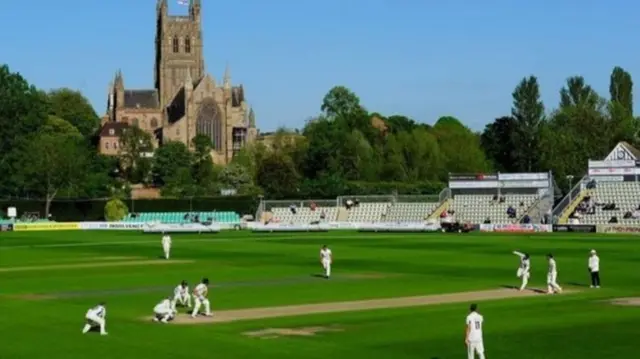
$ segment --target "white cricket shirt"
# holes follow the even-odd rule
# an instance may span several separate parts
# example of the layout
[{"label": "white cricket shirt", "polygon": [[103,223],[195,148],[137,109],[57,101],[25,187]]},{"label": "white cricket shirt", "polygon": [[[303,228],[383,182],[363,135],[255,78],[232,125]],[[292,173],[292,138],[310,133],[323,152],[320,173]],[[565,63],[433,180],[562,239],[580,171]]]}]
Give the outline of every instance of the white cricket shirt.
[{"label": "white cricket shirt", "polygon": [[327,248],[328,249],[321,249],[320,253],[322,260],[331,260],[332,254],[331,250]]},{"label": "white cricket shirt", "polygon": [[469,341],[476,342],[483,340],[482,333],[483,320],[483,316],[475,312],[473,312],[468,315],[466,319],[466,323],[469,329],[469,333],[467,338]]},{"label": "white cricket shirt", "polygon": [[208,289],[206,285],[203,283],[201,283],[197,285],[194,290],[196,295],[197,296],[201,297],[206,295]]},{"label": "white cricket shirt", "polygon": [[106,309],[104,306],[100,305],[97,306],[92,308],[88,310],[87,315],[94,315],[103,318],[106,316]]},{"label": "white cricket shirt", "polygon": [[188,293],[188,286],[183,287],[182,285],[178,285],[174,290],[174,296],[177,295],[183,296]]},{"label": "white cricket shirt", "polygon": [[591,272],[599,272],[599,265],[600,261],[598,256],[596,255],[594,255],[589,258],[588,265]]},{"label": "white cricket shirt", "polygon": [[171,311],[171,301],[168,299],[164,299],[158,304],[154,307],[154,311],[160,313],[165,313]]},{"label": "white cricket shirt", "polygon": [[171,245],[171,237],[167,235],[166,235],[162,237],[162,242],[163,246],[166,246]]},{"label": "white cricket shirt", "polygon": [[557,273],[557,267],[555,259],[551,258],[549,260],[549,267],[548,269],[549,273]]}]

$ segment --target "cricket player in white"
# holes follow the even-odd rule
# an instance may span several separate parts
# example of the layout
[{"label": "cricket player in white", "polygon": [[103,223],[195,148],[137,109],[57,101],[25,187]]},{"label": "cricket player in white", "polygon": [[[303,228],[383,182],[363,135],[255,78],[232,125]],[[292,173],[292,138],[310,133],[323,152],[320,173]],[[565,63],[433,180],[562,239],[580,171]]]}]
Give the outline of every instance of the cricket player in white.
[{"label": "cricket player in white", "polygon": [[103,302],[87,311],[85,317],[87,321],[82,331],[84,334],[88,333],[91,329],[95,327],[100,327],[100,335],[107,335],[106,328],[106,307],[104,302]]},{"label": "cricket player in white", "polygon": [[552,254],[547,254],[548,264],[548,272],[547,276],[548,294],[559,293],[563,290],[557,283],[557,265],[555,260]]},{"label": "cricket player in white", "polygon": [[201,305],[204,306],[206,316],[211,316],[210,307],[210,303],[208,299],[207,299],[209,279],[204,278],[201,283],[197,285],[194,289],[193,294],[195,303],[194,308],[192,314],[192,318],[196,318],[198,314]]},{"label": "cricket player in white", "polygon": [[471,304],[470,309],[470,314],[466,318],[466,327],[465,342],[467,346],[468,354],[468,359],[474,359],[476,352],[479,359],[485,359],[482,330],[483,324],[483,316],[478,313],[476,304]]},{"label": "cricket player in white", "polygon": [[332,252],[325,244],[321,249],[320,253],[320,257],[321,263],[325,272],[325,279],[329,279],[331,275],[332,253]]},{"label": "cricket player in white", "polygon": [[168,234],[164,233],[163,234],[162,241],[162,245],[164,253],[165,259],[169,259],[170,257],[170,253],[172,241],[170,236]]},{"label": "cricket player in white", "polygon": [[600,278],[599,274],[600,262],[599,256],[597,255],[596,251],[592,249],[590,255],[588,262],[588,268],[590,273],[591,279],[591,288],[600,288]]},{"label": "cricket player in white", "polygon": [[171,298],[164,299],[154,307],[154,316],[153,321],[159,321],[163,323],[167,323],[175,317],[175,312],[172,306]]},{"label": "cricket player in white", "polygon": [[514,254],[520,257],[520,267],[518,268],[517,275],[522,281],[521,287],[518,289],[521,291],[525,289],[528,283],[530,276],[530,258],[529,254],[523,253],[517,251],[513,251]]},{"label": "cricket player in white", "polygon": [[176,312],[176,305],[179,304],[186,307],[191,308],[191,296],[189,293],[189,289],[188,284],[184,279],[174,290],[174,297],[172,303],[172,309]]}]

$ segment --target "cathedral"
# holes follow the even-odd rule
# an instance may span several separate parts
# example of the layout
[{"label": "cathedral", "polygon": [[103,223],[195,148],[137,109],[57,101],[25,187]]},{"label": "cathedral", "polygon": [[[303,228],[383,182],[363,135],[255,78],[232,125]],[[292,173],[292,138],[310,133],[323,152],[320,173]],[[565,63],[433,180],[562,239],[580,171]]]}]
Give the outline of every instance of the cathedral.
[{"label": "cathedral", "polygon": [[255,140],[258,134],[253,110],[247,104],[243,85],[233,86],[228,67],[221,84],[205,71],[201,19],[201,0],[190,0],[188,16],[169,15],[167,0],[157,0],[157,23],[155,47],[154,89],[126,89],[124,75],[118,71],[109,87],[107,110],[102,119],[102,128],[100,132],[100,153],[117,156],[119,149],[118,137],[130,126],[136,126],[152,135],[157,147],[168,141],[181,141],[193,150],[192,140],[196,135],[203,134],[210,138],[212,143],[212,156],[215,163],[227,164],[244,145]]}]

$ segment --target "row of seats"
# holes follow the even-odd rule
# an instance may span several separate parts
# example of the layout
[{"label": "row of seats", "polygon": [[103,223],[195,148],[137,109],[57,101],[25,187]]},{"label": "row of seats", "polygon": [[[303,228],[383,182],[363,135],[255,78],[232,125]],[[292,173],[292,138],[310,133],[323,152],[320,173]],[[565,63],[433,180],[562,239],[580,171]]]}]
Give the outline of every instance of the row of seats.
[{"label": "row of seats", "polygon": [[210,217],[214,222],[223,223],[239,223],[241,220],[240,215],[235,212],[219,212],[142,212],[140,213],[130,214],[122,221],[129,222],[153,222],[158,221],[164,223],[173,224],[192,223],[197,215],[199,221],[202,222],[208,221]]},{"label": "row of seats", "polygon": [[[503,201],[495,200],[495,195],[455,195],[452,208],[454,212],[455,219],[461,222],[479,223],[483,223],[488,219],[493,223],[514,223],[540,198],[536,195],[511,194],[502,196]],[[507,212],[508,207],[513,207],[516,212],[515,218],[510,218]]]},{"label": "row of seats", "polygon": [[[615,216],[618,223],[640,224],[640,218],[623,218],[626,212],[633,212],[637,211],[640,205],[640,182],[599,182],[591,191],[591,201],[587,201],[586,206],[593,207],[592,211],[586,211],[580,214],[579,223],[584,224],[604,224],[609,223],[612,217]],[[603,210],[604,204],[615,204],[615,210]]]}]

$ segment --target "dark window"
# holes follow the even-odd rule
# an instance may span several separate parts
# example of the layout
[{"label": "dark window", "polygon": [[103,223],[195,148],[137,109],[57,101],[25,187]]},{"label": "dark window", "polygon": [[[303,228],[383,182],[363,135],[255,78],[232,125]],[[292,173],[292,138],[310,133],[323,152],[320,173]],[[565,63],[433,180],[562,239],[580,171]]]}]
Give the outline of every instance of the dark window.
[{"label": "dark window", "polygon": [[152,128],[154,129],[158,127],[158,120],[156,118],[152,118],[150,123]]},{"label": "dark window", "polygon": [[191,51],[191,39],[188,37],[186,37],[185,40],[185,53],[190,53]]},{"label": "dark window", "polygon": [[246,129],[244,128],[233,128],[232,133],[232,151],[234,156],[244,147],[246,140]]},{"label": "dark window", "polygon": [[179,39],[176,37],[174,37],[173,40],[173,51],[174,53],[178,53],[179,51]]}]

